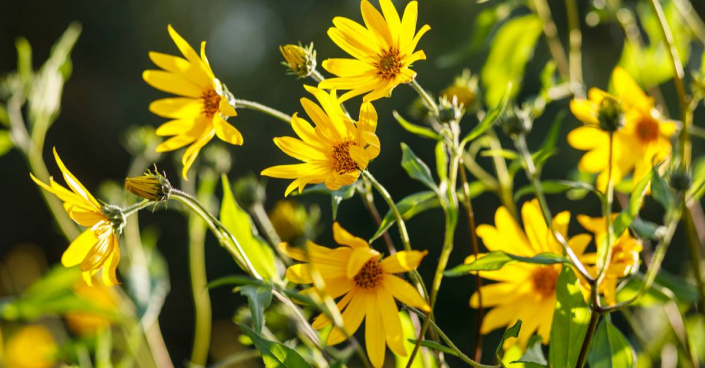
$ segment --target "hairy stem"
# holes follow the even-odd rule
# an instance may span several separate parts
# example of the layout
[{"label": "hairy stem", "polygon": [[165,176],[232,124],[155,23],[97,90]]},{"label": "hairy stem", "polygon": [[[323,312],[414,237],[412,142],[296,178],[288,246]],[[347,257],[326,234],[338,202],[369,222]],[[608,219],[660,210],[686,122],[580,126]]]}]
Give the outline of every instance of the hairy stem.
[{"label": "hairy stem", "polygon": [[289,115],[259,103],[251,101],[239,99],[235,99],[235,108],[244,108],[258,111],[271,116],[280,120],[290,125],[292,117]]}]

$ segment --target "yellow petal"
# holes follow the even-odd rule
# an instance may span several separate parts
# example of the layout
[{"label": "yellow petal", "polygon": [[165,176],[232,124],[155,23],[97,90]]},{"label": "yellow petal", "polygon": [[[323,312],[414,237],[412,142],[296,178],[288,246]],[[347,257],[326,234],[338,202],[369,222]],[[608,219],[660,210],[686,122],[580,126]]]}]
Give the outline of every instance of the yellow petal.
[{"label": "yellow petal", "polygon": [[386,338],[384,328],[384,322],[379,309],[380,306],[374,300],[375,296],[371,293],[370,298],[367,304],[366,316],[365,335],[366,348],[370,361],[375,368],[381,368],[384,362],[385,348],[386,344],[385,343]]},{"label": "yellow petal", "polygon": [[486,334],[498,328],[502,327],[509,326],[521,318],[518,313],[522,311],[528,303],[511,303],[498,306],[489,311],[485,316],[481,328],[481,333]]},{"label": "yellow petal", "polygon": [[289,267],[286,271],[286,278],[291,282],[299,284],[309,284],[313,282],[311,277],[310,270],[310,265],[306,264],[297,264]]},{"label": "yellow petal", "polygon": [[511,214],[505,207],[500,207],[495,214],[495,227],[487,225],[481,225],[477,227],[477,234],[483,241],[488,250],[493,251],[503,251],[512,254],[524,256],[533,256],[535,253],[523,231]]},{"label": "yellow petal", "polygon": [[384,328],[386,342],[390,349],[396,354],[402,356],[406,356],[407,354],[404,344],[403,333],[401,322],[395,300],[390,292],[383,287],[379,287],[376,291],[377,306]]},{"label": "yellow petal", "polygon": [[571,111],[577,119],[586,124],[598,125],[599,121],[597,117],[597,107],[590,101],[583,99],[574,99],[570,101],[570,107]]},{"label": "yellow petal", "polygon": [[573,147],[580,150],[589,150],[598,146],[608,145],[609,134],[595,127],[590,127],[586,126],[584,127],[580,127],[573,130],[568,134],[568,143]]},{"label": "yellow petal", "polygon": [[425,25],[421,27],[421,28],[416,34],[412,40],[411,43],[409,43],[405,49],[399,50],[404,54],[408,54],[413,52],[413,51],[416,47],[422,36],[431,29],[431,27],[427,25]]},{"label": "yellow petal", "polygon": [[243,145],[243,139],[242,135],[239,130],[238,130],[219,116],[217,115],[213,117],[213,122],[215,130],[215,134],[222,140],[228,143],[235,145]]},{"label": "yellow petal", "polygon": [[319,150],[324,151],[329,150],[330,146],[325,142],[319,138],[311,124],[305,120],[301,118],[295,113],[292,117],[291,125],[295,132],[303,141]]},{"label": "yellow petal", "polygon": [[368,152],[363,148],[359,146],[355,145],[350,145],[348,149],[349,155],[351,159],[355,162],[360,170],[364,170],[368,167],[369,159]]},{"label": "yellow petal", "polygon": [[377,70],[372,65],[355,59],[346,59],[337,58],[333,59],[328,59],[323,61],[322,65],[324,69],[337,76],[342,77],[352,77],[364,74],[374,73]]},{"label": "yellow petal", "polygon": [[120,252],[118,242],[116,235],[113,235],[113,251],[111,255],[104,265],[102,271],[102,277],[103,283],[107,286],[113,286],[119,283],[116,274],[117,267],[119,263],[120,259]]},{"label": "yellow petal", "polygon": [[274,143],[283,151],[288,155],[302,161],[307,162],[319,160],[327,160],[329,159],[326,153],[315,147],[301,140],[291,137],[279,137],[274,139]]},{"label": "yellow petal", "polygon": [[401,21],[398,13],[393,4],[391,0],[380,0],[379,2],[391,36],[391,44],[399,48],[400,43]]},{"label": "yellow petal", "polygon": [[[194,142],[197,137],[187,134],[181,134],[173,137],[159,144],[156,149],[156,152],[164,152],[176,150]],[[168,125],[167,128],[161,130],[161,133],[167,135],[170,133],[175,132],[172,128],[177,128],[173,125]]]},{"label": "yellow petal", "polygon": [[401,29],[399,41],[399,50],[406,50],[408,47],[414,36],[415,31],[417,22],[418,10],[418,1],[410,1],[407,5],[403,14],[401,25]]},{"label": "yellow petal", "polygon": [[[321,314],[315,318],[312,324],[312,327],[317,330],[327,327],[331,322],[329,318],[325,314]],[[339,311],[344,309],[350,302],[355,293],[349,293],[339,301],[336,305]]]},{"label": "yellow petal", "polygon": [[271,167],[266,169],[262,171],[260,175],[286,179],[293,179],[297,178],[305,172],[308,171],[312,164],[304,163],[299,164],[281,165]]},{"label": "yellow petal", "polygon": [[333,233],[335,242],[341,245],[345,245],[355,249],[365,248],[369,248],[369,244],[364,240],[351,234],[341,226],[338,222],[334,222],[333,227]]},{"label": "yellow petal", "polygon": [[361,11],[365,25],[376,37],[379,45],[382,49],[389,49],[394,44],[389,27],[383,16],[367,0],[363,0],[361,3]]},{"label": "yellow petal", "polygon": [[161,117],[177,119],[184,118],[194,118],[202,114],[203,104],[201,100],[197,99],[180,97],[181,98],[168,98],[156,100],[149,105],[149,110],[153,113]]},{"label": "yellow petal", "polygon": [[[482,303],[484,307],[507,304],[514,302],[520,297],[519,291],[527,289],[529,285],[525,283],[520,283],[516,284],[499,282],[494,284],[483,286],[479,289],[482,296]],[[477,309],[479,305],[479,295],[477,291],[471,296],[470,302],[470,306]]]},{"label": "yellow petal", "polygon": [[347,266],[347,260],[352,252],[348,247],[339,247],[334,249],[330,249],[316,244],[308,240],[307,244],[308,252],[308,256],[303,248],[299,247],[292,247],[287,244],[289,243],[282,243],[279,245],[279,249],[288,256],[296,260],[304,262],[309,262],[309,255],[310,257],[310,261],[315,263],[318,265],[326,265],[337,266],[344,270]]},{"label": "yellow petal", "polygon": [[625,109],[636,108],[648,113],[653,106],[653,102],[643,91],[626,71],[620,67],[616,67],[613,72],[612,77],[612,83],[617,95],[622,100]]},{"label": "yellow petal", "polygon": [[427,312],[430,312],[430,307],[416,289],[408,283],[396,276],[388,274],[385,274],[383,282],[385,288],[390,291],[395,298],[401,302],[410,306],[412,306]]},{"label": "yellow petal", "polygon": [[422,259],[427,255],[428,251],[417,251],[413,250],[411,251],[401,251],[384,259],[381,264],[385,272],[391,274],[408,272],[416,269],[419,265]]},{"label": "yellow petal", "polygon": [[[368,307],[368,303],[372,304],[367,293],[363,291],[354,290],[349,294],[350,298],[350,302],[343,312],[342,315],[345,332],[349,335],[353,335],[360,325],[365,316]],[[336,328],[333,328],[327,339],[327,345],[335,345],[345,341],[346,337],[344,333]]]},{"label": "yellow petal", "polygon": [[98,239],[92,229],[87,229],[76,238],[72,242],[62,256],[61,260],[63,267],[72,267],[81,264],[92,247],[97,243]]},{"label": "yellow petal", "polygon": [[568,240],[568,246],[573,250],[575,254],[579,257],[584,254],[585,250],[592,240],[592,236],[585,234],[579,234],[572,237]]},{"label": "yellow petal", "polygon": [[157,70],[147,70],[143,72],[143,79],[153,87],[166,92],[181,96],[196,98],[200,98],[203,92],[201,88],[190,81],[179,75]]},{"label": "yellow petal", "polygon": [[212,84],[211,80],[204,72],[204,71],[193,65],[188,61],[182,58],[170,55],[154,52],[150,52],[149,55],[150,59],[158,66],[167,71],[176,75],[180,75],[189,81],[203,89],[212,89]]},{"label": "yellow petal", "polygon": [[168,31],[172,39],[176,45],[189,62],[199,69],[206,73],[208,80],[213,80],[214,76],[207,65],[204,64],[195,51],[174,29],[171,25],[168,25]]},{"label": "yellow petal", "polygon": [[67,168],[62,161],[59,156],[57,152],[55,146],[53,150],[55,159],[60,169],[67,184],[73,191],[95,207],[96,210],[100,210],[101,207],[97,201],[90,193]]},{"label": "yellow petal", "polygon": [[[171,120],[159,126],[155,133],[160,136],[184,135],[184,137],[181,141],[186,142],[177,147],[174,143],[170,143],[161,148],[165,150],[165,151],[179,148],[196,140],[197,135],[191,134],[189,133],[196,128],[196,121],[192,119],[185,119],[181,120]],[[164,148],[168,145],[168,149]],[[187,137],[192,139],[188,140]]]},{"label": "yellow petal", "polygon": [[182,177],[186,180],[188,180],[187,173],[190,168],[197,157],[201,149],[212,139],[215,134],[215,128],[205,129],[199,138],[190,146],[186,150],[182,158],[183,169],[182,170]]},{"label": "yellow petal", "polygon": [[352,253],[348,261],[347,269],[346,274],[349,279],[353,279],[360,271],[365,264],[369,261],[376,261],[380,256],[379,252],[373,249],[369,248],[356,248]]},{"label": "yellow petal", "polygon": [[237,116],[237,113],[235,109],[228,101],[226,97],[222,96],[221,97],[219,104],[219,112],[226,116],[231,117]]}]

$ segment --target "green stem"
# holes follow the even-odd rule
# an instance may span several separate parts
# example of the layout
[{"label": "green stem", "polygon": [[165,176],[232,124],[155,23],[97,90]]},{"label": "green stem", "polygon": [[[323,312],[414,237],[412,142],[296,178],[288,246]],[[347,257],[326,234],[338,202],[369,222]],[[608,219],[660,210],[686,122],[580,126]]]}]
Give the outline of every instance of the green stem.
[{"label": "green stem", "polygon": [[313,79],[315,81],[319,83],[326,79],[325,78],[318,70],[314,69],[309,77]]},{"label": "green stem", "polygon": [[415,78],[409,83],[419,95],[422,99],[427,108],[437,115],[440,111],[437,105],[434,100],[419,84]]},{"label": "green stem", "polygon": [[576,368],[583,368],[587,359],[587,354],[589,350],[589,347],[597,327],[600,317],[600,313],[593,311],[590,318],[585,337],[579,353],[576,365]]},{"label": "green stem", "polygon": [[[500,199],[502,203],[509,211],[515,219],[519,219],[518,212],[513,197],[513,182],[512,178],[509,174],[505,159],[498,155],[493,155],[493,161],[498,180],[499,180],[500,192]],[[502,150],[501,142],[493,129],[489,129],[486,134],[491,137],[490,144],[490,149],[498,152]]]},{"label": "green stem", "polygon": [[524,134],[514,138],[514,142],[521,155],[525,165],[525,169],[529,180],[536,191],[536,195],[543,214],[544,219],[548,227],[555,238],[562,246],[566,254],[572,262],[574,266],[583,277],[591,284],[595,281],[567,243],[563,235],[557,232],[554,228],[552,218],[536,167],[530,152],[528,149]]},{"label": "green stem", "polygon": [[191,278],[191,289],[194,302],[195,318],[195,331],[193,337],[193,344],[190,364],[197,366],[205,366],[207,360],[210,343],[212,314],[211,316],[211,304],[207,284],[207,279],[205,263],[205,248],[206,224],[194,211],[189,216],[189,271]]},{"label": "green stem", "polygon": [[685,20],[688,25],[693,32],[698,38],[701,42],[705,42],[705,24],[691,4],[689,0],[674,0],[673,2],[680,14]]},{"label": "green stem", "polygon": [[582,88],[583,81],[582,68],[582,56],[581,52],[582,40],[582,36],[580,28],[580,17],[576,0],[565,0],[569,31],[569,66],[571,85],[571,89],[575,95],[582,97],[583,93]]},{"label": "green stem", "polygon": [[688,247],[693,275],[696,281],[696,284],[699,291],[699,297],[698,304],[700,313],[705,314],[705,282],[703,279],[703,275],[701,267],[702,254],[701,253],[701,245],[696,226],[690,209],[687,209],[684,218],[683,218],[686,229]]},{"label": "green stem", "polygon": [[[367,183],[364,190],[357,190],[357,192],[361,198],[364,204],[374,221],[377,227],[381,226],[382,220],[379,212],[374,202],[374,198],[371,189]],[[382,236],[388,251],[389,251],[389,255],[394,255],[397,251],[390,236],[388,232],[384,232]],[[368,182],[366,178],[365,181]]]},{"label": "green stem", "polygon": [[142,201],[137,203],[133,205],[122,210],[123,216],[128,217],[151,204],[156,204],[153,202],[148,200],[144,200]]},{"label": "green stem", "polygon": [[406,306],[409,310],[421,317],[425,319],[433,329],[440,337],[446,344],[450,349],[454,351],[457,356],[466,363],[473,367],[480,368],[498,368],[502,366],[498,365],[488,365],[482,364],[466,356],[452,341],[440,328],[437,324],[427,318],[423,312],[415,308],[408,306]]},{"label": "green stem", "polygon": [[563,80],[570,80],[570,71],[568,59],[564,49],[558,36],[557,28],[552,18],[552,15],[548,4],[546,0],[534,0],[533,2],[537,13],[543,24],[543,31],[547,41],[551,55],[555,62],[560,75]]},{"label": "green stem", "polygon": [[[602,255],[601,263],[598,270],[595,284],[591,287],[597,288],[601,283],[605,276],[607,270],[611,261],[612,240],[614,237],[612,225],[612,212],[614,193],[614,182],[612,177],[613,171],[613,156],[614,136],[613,132],[609,132],[609,139],[608,166],[608,180],[606,192],[606,199],[603,210],[603,216],[605,217],[606,229],[606,240],[605,249]],[[599,304],[599,297],[597,301]]]},{"label": "green stem", "polygon": [[239,99],[235,99],[235,108],[244,108],[258,111],[276,118],[290,125],[292,117],[291,116],[269,107],[259,103],[251,101]]}]

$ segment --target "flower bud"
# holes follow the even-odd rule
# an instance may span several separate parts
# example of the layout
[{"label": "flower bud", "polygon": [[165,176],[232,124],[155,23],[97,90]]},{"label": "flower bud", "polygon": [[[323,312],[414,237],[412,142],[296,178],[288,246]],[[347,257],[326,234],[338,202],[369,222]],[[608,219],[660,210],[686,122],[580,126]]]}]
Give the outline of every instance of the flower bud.
[{"label": "flower bud", "polygon": [[310,76],[315,69],[317,64],[316,59],[316,52],[313,48],[313,43],[306,47],[289,44],[290,45],[280,46],[280,50],[285,60],[282,64],[283,64],[289,68],[288,73],[299,76],[297,78],[304,78]]},{"label": "flower bud", "polygon": [[459,102],[458,98],[455,95],[450,98],[443,96],[439,100],[439,111],[438,118],[440,123],[444,123],[457,122],[461,119],[465,111],[463,104]]},{"label": "flower bud", "polygon": [[681,169],[676,169],[671,175],[669,182],[670,186],[675,190],[681,192],[690,189],[692,183],[692,179],[690,174],[686,171]]},{"label": "flower bud", "polygon": [[305,244],[306,240],[312,240],[317,235],[318,221],[320,217],[320,212],[317,207],[313,207],[308,211],[302,204],[289,200],[281,200],[276,203],[274,208],[269,214],[270,220],[281,240],[295,246],[300,246]]},{"label": "flower bud", "polygon": [[607,132],[614,132],[624,126],[624,121],[621,107],[618,101],[611,97],[605,96],[600,103],[600,106],[598,112],[598,120],[600,129]]},{"label": "flower bud", "polygon": [[172,187],[170,183],[166,177],[158,173],[155,168],[154,173],[148,170],[141,176],[125,179],[125,189],[136,196],[155,202],[162,202],[168,200],[171,193]]},{"label": "flower bud", "polygon": [[478,88],[478,80],[477,75],[471,75],[470,70],[465,69],[460,76],[457,76],[452,84],[441,92],[441,96],[451,100],[455,97],[459,104],[471,110],[474,106],[479,89]]},{"label": "flower bud", "polygon": [[233,186],[233,193],[237,203],[241,205],[243,208],[248,209],[257,203],[261,204],[265,202],[266,198],[266,192],[264,187],[256,176],[252,175],[249,175],[236,180]]},{"label": "flower bud", "polygon": [[513,138],[514,137],[524,135],[531,131],[532,127],[532,122],[531,118],[520,110],[515,111],[515,109],[508,109],[506,114],[504,118],[502,118],[500,124],[503,131],[506,135]]}]

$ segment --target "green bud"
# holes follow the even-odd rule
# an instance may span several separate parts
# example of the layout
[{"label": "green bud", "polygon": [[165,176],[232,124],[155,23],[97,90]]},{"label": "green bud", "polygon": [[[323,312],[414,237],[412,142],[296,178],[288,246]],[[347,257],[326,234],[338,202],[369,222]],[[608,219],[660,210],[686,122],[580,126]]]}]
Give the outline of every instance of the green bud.
[{"label": "green bud", "polygon": [[688,190],[692,184],[692,178],[690,174],[685,170],[677,169],[671,175],[669,182],[670,186],[675,190],[680,192]]},{"label": "green bud", "polygon": [[599,126],[601,130],[608,132],[615,132],[624,126],[624,121],[621,107],[618,101],[611,97],[605,96],[601,102],[598,115]]},{"label": "green bud", "polygon": [[233,185],[233,193],[238,204],[247,209],[258,203],[261,204],[265,202],[266,198],[266,192],[264,187],[256,176],[251,174],[235,181]]},{"label": "green bud", "polygon": [[509,109],[505,116],[501,121],[500,124],[503,131],[506,135],[512,138],[516,136],[524,135],[530,132],[532,128],[532,122],[531,118],[520,110],[513,109]]}]

